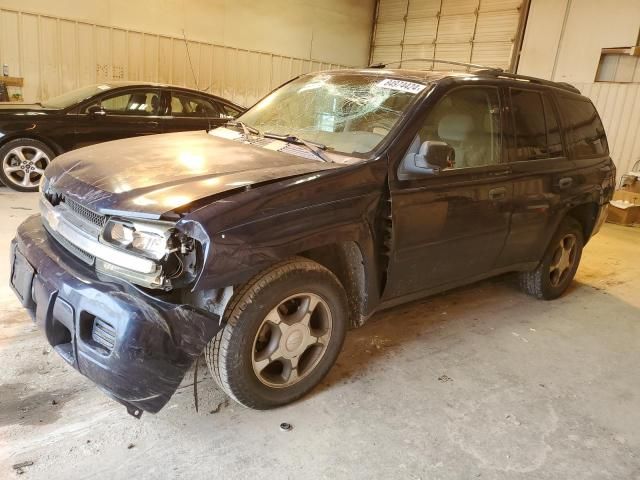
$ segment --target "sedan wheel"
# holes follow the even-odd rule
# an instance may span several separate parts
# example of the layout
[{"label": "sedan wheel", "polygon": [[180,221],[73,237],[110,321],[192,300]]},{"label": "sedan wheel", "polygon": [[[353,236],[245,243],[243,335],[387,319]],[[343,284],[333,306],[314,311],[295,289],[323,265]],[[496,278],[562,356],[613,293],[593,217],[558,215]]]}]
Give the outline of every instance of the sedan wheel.
[{"label": "sedan wheel", "polygon": [[3,183],[10,188],[19,191],[37,191],[41,179],[45,169],[51,161],[53,154],[50,149],[40,142],[26,139],[22,140],[15,140],[5,145],[0,151],[1,161],[1,176]]}]

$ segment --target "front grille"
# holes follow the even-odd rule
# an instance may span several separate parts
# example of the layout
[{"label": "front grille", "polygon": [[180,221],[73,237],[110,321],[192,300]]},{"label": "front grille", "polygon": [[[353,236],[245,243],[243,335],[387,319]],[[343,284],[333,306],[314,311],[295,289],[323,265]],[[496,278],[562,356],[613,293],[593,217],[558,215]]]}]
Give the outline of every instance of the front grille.
[{"label": "front grille", "polygon": [[115,343],[115,338],[116,332],[114,327],[105,321],[100,318],[96,317],[93,324],[92,335],[92,340],[105,348],[109,351],[113,350]]},{"label": "front grille", "polygon": [[76,214],[89,222],[102,228],[106,222],[106,216],[97,213],[81,205],[75,201],[65,197],[63,197],[63,202]]}]

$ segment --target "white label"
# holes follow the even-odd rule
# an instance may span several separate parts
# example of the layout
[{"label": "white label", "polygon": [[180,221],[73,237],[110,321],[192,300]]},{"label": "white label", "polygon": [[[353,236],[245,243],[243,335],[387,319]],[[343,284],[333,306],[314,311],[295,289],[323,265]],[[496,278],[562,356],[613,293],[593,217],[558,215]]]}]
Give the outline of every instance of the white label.
[{"label": "white label", "polygon": [[425,85],[418,83],[408,81],[393,79],[385,79],[378,83],[378,87],[390,89],[409,93],[418,94],[427,87]]},{"label": "white label", "polygon": [[210,135],[231,140],[235,140],[240,138],[244,135],[242,133],[223,127],[219,127],[209,132]]},{"label": "white label", "polygon": [[287,143],[283,141],[277,140],[275,140],[270,143],[264,146],[265,149],[276,151],[279,151],[285,147],[286,147]]}]

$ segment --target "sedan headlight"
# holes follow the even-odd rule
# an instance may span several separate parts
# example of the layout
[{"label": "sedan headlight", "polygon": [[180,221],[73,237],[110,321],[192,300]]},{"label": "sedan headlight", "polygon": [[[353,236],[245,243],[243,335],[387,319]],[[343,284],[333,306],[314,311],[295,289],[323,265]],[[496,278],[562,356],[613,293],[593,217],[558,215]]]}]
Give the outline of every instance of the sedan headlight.
[{"label": "sedan headlight", "polygon": [[158,260],[162,259],[169,251],[169,240],[171,236],[174,225],[170,223],[158,222],[147,222],[112,219],[107,224],[104,229],[102,237],[104,241],[121,248],[136,253]]}]

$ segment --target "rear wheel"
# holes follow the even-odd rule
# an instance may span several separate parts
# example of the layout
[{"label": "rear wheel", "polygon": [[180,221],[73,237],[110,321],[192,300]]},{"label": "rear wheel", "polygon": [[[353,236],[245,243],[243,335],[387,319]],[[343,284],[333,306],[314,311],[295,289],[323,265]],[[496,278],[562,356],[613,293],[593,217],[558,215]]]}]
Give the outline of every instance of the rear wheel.
[{"label": "rear wheel", "polygon": [[581,225],[575,219],[568,217],[563,220],[550,243],[541,262],[534,271],[519,273],[520,286],[527,293],[540,299],[550,300],[559,297],[568,288],[576,273],[581,257],[584,241]]},{"label": "rear wheel", "polygon": [[343,344],[348,322],[348,312],[346,294],[335,275],[317,263],[303,258],[295,258],[274,266],[257,275],[234,295],[225,312],[226,326],[209,344],[205,352],[207,363],[212,374],[223,390],[236,401],[250,408],[267,409],[287,404],[301,397],[319,383],[333,365]]},{"label": "rear wheel", "polygon": [[0,159],[1,163],[0,174],[0,178],[5,185],[16,191],[29,192],[37,191],[44,171],[56,154],[46,145],[39,141],[25,138],[13,140],[0,147]]}]

